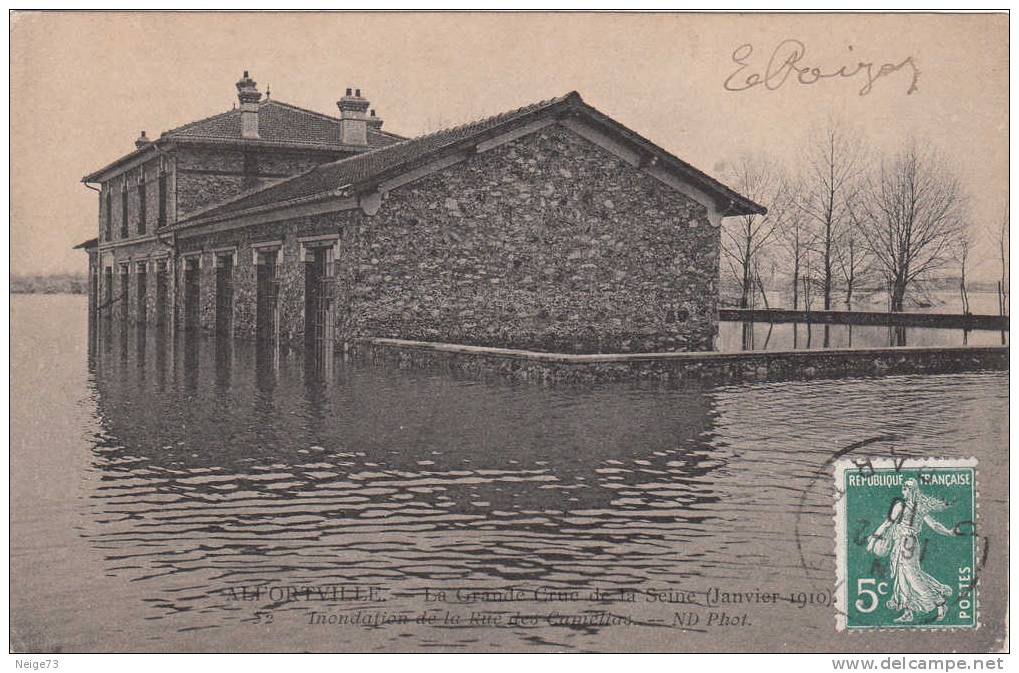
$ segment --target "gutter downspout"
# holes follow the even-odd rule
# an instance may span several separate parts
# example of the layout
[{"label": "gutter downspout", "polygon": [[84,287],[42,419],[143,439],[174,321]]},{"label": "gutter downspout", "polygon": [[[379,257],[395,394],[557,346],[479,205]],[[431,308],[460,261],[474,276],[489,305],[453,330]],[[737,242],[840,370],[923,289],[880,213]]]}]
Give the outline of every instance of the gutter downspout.
[{"label": "gutter downspout", "polygon": [[[96,304],[90,313],[94,312],[94,315],[90,315],[90,321],[93,319],[98,319],[100,308],[98,305],[99,292],[98,283],[101,276],[100,270],[101,258],[98,248],[98,242],[102,236],[102,231],[98,231],[97,248],[94,256],[96,266],[95,270],[89,268],[89,293],[90,303]],[[94,187],[84,180],[81,180],[82,184],[88,188],[96,192],[101,196],[102,192],[101,188]],[[99,208],[101,212],[102,204],[100,200]],[[92,255],[90,255],[90,268],[91,262]],[[95,287],[91,286],[95,283]]]}]

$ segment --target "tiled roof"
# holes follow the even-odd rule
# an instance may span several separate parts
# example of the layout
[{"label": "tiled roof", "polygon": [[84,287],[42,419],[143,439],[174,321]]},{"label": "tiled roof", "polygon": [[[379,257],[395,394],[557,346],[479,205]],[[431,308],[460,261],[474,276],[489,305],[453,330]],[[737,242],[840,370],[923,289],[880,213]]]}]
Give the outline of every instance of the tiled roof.
[{"label": "tiled roof", "polygon": [[221,215],[279,202],[283,202],[327,192],[379,175],[388,169],[404,165],[452,144],[565,101],[567,95],[534,104],[477,121],[393,144],[381,149],[319,166],[312,170],[258,191],[242,196],[219,207],[202,213],[201,218]]},{"label": "tiled roof", "polygon": [[[361,149],[340,143],[340,119],[268,98],[259,103],[259,138],[255,140],[244,139],[241,135],[240,109],[233,109],[183,125],[162,133],[156,143],[172,141],[219,142],[252,142],[337,150],[352,152]],[[402,136],[384,131],[368,128],[368,148],[380,148],[405,140]],[[85,176],[82,181],[93,182],[109,170],[150,150],[152,146],[144,146]]]},{"label": "tiled roof", "polygon": [[[259,139],[270,142],[319,144],[324,145],[342,145],[340,138],[340,119],[274,100],[264,100],[259,105]],[[183,138],[229,140],[241,140],[240,109],[234,109],[163,132],[161,138]],[[384,147],[403,139],[395,134],[368,129],[368,143],[370,147]]]},{"label": "tiled roof", "polygon": [[348,186],[369,183],[432,158],[443,150],[461,143],[472,142],[490,133],[500,133],[526,123],[536,116],[572,108],[578,113],[641,146],[645,152],[663,159],[663,163],[718,198],[729,201],[732,214],[764,212],[762,207],[679,159],[583,102],[578,93],[572,92],[566,95],[536,103],[480,120],[396,143],[380,149],[321,165],[305,173],[241,196],[198,214],[193,219],[180,223],[185,226],[210,219],[216,219],[249,210],[327,194]]}]

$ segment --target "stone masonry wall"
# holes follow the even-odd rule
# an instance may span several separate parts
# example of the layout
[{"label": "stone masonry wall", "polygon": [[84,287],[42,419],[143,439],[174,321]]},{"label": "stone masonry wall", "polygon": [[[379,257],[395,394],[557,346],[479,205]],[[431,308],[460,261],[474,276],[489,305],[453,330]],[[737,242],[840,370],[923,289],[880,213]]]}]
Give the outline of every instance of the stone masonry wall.
[{"label": "stone masonry wall", "polygon": [[631,166],[605,150],[557,124],[392,191],[375,217],[358,216],[346,244],[352,252],[348,274],[340,280],[339,296],[350,309],[337,330],[338,338],[383,337],[572,353],[710,350],[717,327],[718,229],[710,225],[705,207]]},{"label": "stone masonry wall", "polygon": [[176,151],[177,207],[178,217],[183,217],[195,210],[232,197],[242,192],[257,188],[306,171],[323,162],[333,160],[340,155],[317,153],[299,154],[265,150],[251,150],[255,163],[246,165],[245,152],[237,150],[192,148],[181,148]]}]

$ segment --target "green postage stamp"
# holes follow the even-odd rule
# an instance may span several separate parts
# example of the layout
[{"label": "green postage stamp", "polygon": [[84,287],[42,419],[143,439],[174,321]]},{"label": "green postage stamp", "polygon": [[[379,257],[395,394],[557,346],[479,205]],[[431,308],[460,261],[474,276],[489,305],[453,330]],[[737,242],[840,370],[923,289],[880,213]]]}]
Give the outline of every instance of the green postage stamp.
[{"label": "green postage stamp", "polygon": [[835,468],[836,596],[837,630],[975,628],[979,625],[977,607],[977,496],[975,459],[899,459],[839,461]]}]

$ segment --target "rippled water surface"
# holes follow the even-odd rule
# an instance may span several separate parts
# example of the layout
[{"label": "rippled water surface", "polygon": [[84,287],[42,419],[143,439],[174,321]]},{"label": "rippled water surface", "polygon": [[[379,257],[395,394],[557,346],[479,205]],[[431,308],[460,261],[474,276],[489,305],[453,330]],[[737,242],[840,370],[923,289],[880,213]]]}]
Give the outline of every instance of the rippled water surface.
[{"label": "rippled water surface", "polygon": [[[750,385],[690,391],[617,384],[594,387],[554,387],[472,380],[447,373],[339,362],[326,378],[306,373],[298,354],[283,355],[276,368],[259,367],[249,344],[185,343],[111,326],[93,357],[89,355],[84,298],[16,296],[12,298],[12,597],[12,648],[31,651],[639,650],[990,649],[1004,636],[1007,497],[1007,374],[997,373]],[[980,583],[982,629],[969,634],[835,634],[833,607],[780,602],[728,610],[749,615],[747,625],[706,624],[709,608],[649,600],[659,592],[754,591],[824,595],[834,587],[831,454],[855,443],[868,455],[977,456],[982,524],[992,543]],[[690,629],[674,627],[675,613],[698,609],[703,619]],[[470,623],[474,611],[483,611],[499,624]],[[314,623],[313,612],[347,624]]]}]

